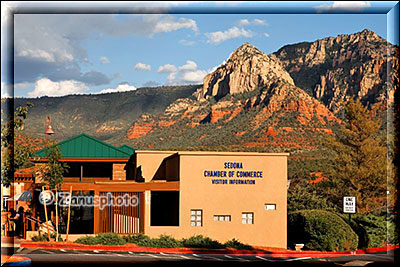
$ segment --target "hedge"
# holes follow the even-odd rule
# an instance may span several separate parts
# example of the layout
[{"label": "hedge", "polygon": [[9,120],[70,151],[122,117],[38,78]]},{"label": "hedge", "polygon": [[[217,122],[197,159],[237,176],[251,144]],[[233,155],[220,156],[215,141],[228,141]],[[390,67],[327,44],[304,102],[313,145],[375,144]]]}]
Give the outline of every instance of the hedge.
[{"label": "hedge", "polygon": [[226,248],[245,249],[249,250],[253,249],[250,245],[244,244],[239,241],[235,239],[229,240],[223,244],[217,241],[205,236],[200,235],[196,235],[191,237],[178,240],[171,236],[165,235],[161,235],[157,238],[151,238],[144,234],[138,234],[128,235],[122,236],[115,233],[104,233],[94,236],[87,236],[79,238],[74,242],[77,243],[91,245],[101,244],[106,245],[123,245],[127,243],[131,243],[143,247],[149,247],[172,248],[178,247],[201,248],[208,248],[213,249]]},{"label": "hedge", "polygon": [[290,247],[294,247],[294,245],[300,243],[305,245],[304,250],[332,251],[345,251],[357,249],[358,241],[358,236],[348,224],[341,218],[337,215],[335,213],[321,210],[300,210],[288,214],[288,243]]},{"label": "hedge", "polygon": [[387,241],[393,244],[398,243],[398,239],[395,230],[394,232],[395,226],[394,222],[387,221],[385,216],[378,216],[371,214],[367,215],[363,214],[352,215],[351,226],[356,233],[359,237],[359,243],[358,248],[363,248],[380,247],[386,245]]}]

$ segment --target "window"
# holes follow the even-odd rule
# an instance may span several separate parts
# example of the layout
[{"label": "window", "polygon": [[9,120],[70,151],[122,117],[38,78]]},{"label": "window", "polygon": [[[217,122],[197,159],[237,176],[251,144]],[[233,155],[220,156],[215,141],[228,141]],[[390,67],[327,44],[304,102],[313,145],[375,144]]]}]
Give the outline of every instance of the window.
[{"label": "window", "polygon": [[231,216],[229,215],[214,215],[214,221],[231,221]]},{"label": "window", "polygon": [[242,213],[242,223],[245,224],[253,224],[254,222],[254,216],[253,212],[246,212]]},{"label": "window", "polygon": [[8,201],[9,197],[7,196],[3,196],[3,204],[1,212],[2,211],[7,212],[8,210]]},{"label": "window", "polygon": [[150,220],[150,226],[179,226],[179,191],[151,191]]},{"label": "window", "polygon": [[202,226],[202,210],[191,210],[191,226]]},{"label": "window", "polygon": [[265,204],[265,210],[276,210],[276,204]]}]

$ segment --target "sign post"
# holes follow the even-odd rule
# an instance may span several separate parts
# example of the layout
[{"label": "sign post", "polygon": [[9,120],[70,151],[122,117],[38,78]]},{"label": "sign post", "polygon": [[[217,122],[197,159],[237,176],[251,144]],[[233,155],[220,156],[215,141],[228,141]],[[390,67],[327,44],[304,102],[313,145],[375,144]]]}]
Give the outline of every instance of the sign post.
[{"label": "sign post", "polygon": [[356,198],[354,197],[345,196],[344,198],[343,196],[343,213],[347,213],[349,215],[348,220],[348,222],[350,226],[351,218],[351,214],[355,214],[356,212]]}]

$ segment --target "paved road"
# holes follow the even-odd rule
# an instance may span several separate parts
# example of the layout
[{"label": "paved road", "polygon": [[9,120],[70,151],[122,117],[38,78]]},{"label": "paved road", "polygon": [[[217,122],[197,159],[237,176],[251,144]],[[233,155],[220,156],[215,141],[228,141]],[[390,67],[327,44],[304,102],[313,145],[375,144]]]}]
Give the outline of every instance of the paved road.
[{"label": "paved road", "polygon": [[80,265],[92,265],[100,266],[142,264],[161,264],[172,263],[175,265],[192,265],[203,266],[207,263],[216,263],[227,266],[238,265],[264,265],[268,264],[279,265],[297,265],[306,263],[313,265],[317,263],[326,266],[369,266],[387,264],[394,266],[393,258],[393,254],[377,254],[357,255],[341,257],[314,259],[308,257],[300,258],[278,258],[274,257],[249,255],[244,256],[209,254],[178,254],[156,253],[121,252],[109,251],[103,251],[63,250],[54,250],[19,248],[16,252],[17,255],[27,257],[32,259],[32,266],[55,266],[59,267],[63,266]]}]

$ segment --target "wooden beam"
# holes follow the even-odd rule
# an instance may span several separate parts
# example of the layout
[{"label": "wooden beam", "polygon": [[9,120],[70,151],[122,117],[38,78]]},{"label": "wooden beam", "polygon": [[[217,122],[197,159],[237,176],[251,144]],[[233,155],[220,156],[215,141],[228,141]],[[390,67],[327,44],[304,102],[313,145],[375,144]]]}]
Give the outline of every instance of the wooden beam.
[{"label": "wooden beam", "polygon": [[[94,206],[94,234],[98,234],[99,232],[100,220],[104,219],[100,217],[99,207],[98,206]],[[99,195],[98,189],[97,191],[96,189],[94,193],[95,197]]]}]

